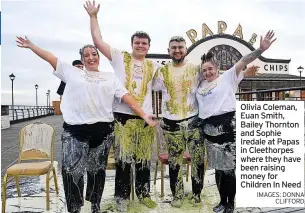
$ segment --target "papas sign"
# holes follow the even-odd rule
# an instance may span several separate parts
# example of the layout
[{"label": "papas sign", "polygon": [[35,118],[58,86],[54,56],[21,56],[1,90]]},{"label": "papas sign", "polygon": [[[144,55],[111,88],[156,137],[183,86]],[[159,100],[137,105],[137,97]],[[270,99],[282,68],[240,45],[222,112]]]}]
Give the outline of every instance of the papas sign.
[{"label": "papas sign", "polygon": [[[203,39],[208,35],[214,35],[214,34],[210,29],[204,22],[202,25],[202,39]],[[193,44],[194,43],[196,42],[197,34],[196,30],[192,29],[191,29],[186,32],[186,34]],[[227,24],[223,21],[218,21],[218,34],[224,34],[226,29],[227,29]],[[239,39],[243,39],[242,26],[239,24],[236,29],[232,35],[241,38]],[[250,43],[252,45],[256,42],[257,34],[253,33],[249,41],[247,42]]]}]

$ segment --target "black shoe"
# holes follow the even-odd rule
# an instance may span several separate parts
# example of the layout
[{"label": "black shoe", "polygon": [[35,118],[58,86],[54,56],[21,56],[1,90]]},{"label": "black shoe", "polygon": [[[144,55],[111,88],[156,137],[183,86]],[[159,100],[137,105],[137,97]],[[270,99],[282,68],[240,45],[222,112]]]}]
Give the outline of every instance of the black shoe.
[{"label": "black shoe", "polygon": [[195,207],[201,204],[201,202],[200,195],[192,195],[190,202],[194,207]]},{"label": "black shoe", "polygon": [[234,205],[230,204],[228,204],[227,206],[226,204],[225,211],[224,209],[223,213],[233,213],[234,211]]},{"label": "black shoe", "polygon": [[91,209],[92,213],[100,213],[100,205],[96,203],[91,203]]},{"label": "black shoe", "polygon": [[225,209],[226,207],[226,205],[221,203],[218,204],[218,205],[213,208],[214,213],[215,212],[219,212]]}]

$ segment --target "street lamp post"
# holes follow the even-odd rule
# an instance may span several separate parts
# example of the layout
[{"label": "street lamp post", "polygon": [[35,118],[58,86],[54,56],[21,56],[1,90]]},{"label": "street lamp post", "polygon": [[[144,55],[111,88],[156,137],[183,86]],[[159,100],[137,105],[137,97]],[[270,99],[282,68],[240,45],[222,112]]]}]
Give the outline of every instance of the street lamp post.
[{"label": "street lamp post", "polygon": [[37,90],[39,86],[37,84],[35,85],[36,93],[36,109],[38,106],[38,101]]},{"label": "street lamp post", "polygon": [[48,99],[49,101],[48,96],[49,95],[48,92],[46,93],[47,99],[47,108],[48,106]]},{"label": "street lamp post", "polygon": [[[48,109],[49,109],[51,105],[50,100],[50,90],[48,90],[48,102],[49,104]],[[49,111],[50,113],[50,110]]]},{"label": "street lamp post", "polygon": [[301,73],[303,72],[304,68],[301,66],[297,68],[297,69],[300,74],[300,86],[302,86],[302,78]]},{"label": "street lamp post", "polygon": [[13,121],[14,119],[14,101],[13,86],[13,82],[15,78],[15,76],[13,73],[10,75],[9,76],[12,82],[12,107]]},{"label": "street lamp post", "polygon": [[50,90],[48,90],[48,94],[49,102],[48,100],[49,106],[49,108],[51,104],[50,103]]}]

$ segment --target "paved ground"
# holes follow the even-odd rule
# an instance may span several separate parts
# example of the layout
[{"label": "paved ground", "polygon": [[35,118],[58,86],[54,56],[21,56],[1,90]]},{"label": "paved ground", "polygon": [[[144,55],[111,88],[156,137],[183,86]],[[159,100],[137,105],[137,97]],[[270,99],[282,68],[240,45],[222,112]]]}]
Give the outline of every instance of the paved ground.
[{"label": "paved ground", "polygon": [[[44,185],[45,187],[44,177],[24,178],[21,179],[21,187],[22,197],[18,199],[15,185],[12,181],[8,184],[7,191],[7,198],[6,212],[20,212],[24,213],[37,212],[47,212],[52,213],[67,212],[65,206],[65,200],[63,192],[62,182],[60,172],[62,172],[58,169],[59,185],[60,191],[59,196],[55,195],[52,185],[51,188],[51,211],[45,211],[45,196]],[[147,208],[139,204],[136,200],[131,202],[128,212],[137,213],[164,213],[178,213],[182,212],[197,213],[208,213],[212,212],[212,208],[218,203],[218,194],[214,178],[214,170],[208,170],[205,176],[205,180],[204,189],[202,193],[202,205],[198,207],[192,207],[186,197],[184,200],[183,207],[180,209],[173,208],[170,206],[171,194],[169,186],[169,180],[166,176],[165,183],[165,196],[162,200],[160,197],[160,174],[158,173],[157,183],[155,187],[152,180],[151,184],[151,191],[152,199],[158,202],[158,207],[153,210]],[[15,162],[18,156],[19,141],[18,134],[20,128],[35,121],[31,121],[12,125],[10,129],[2,130],[1,141],[1,177],[7,168]],[[62,123],[63,121],[61,116],[51,116],[49,116],[38,120],[43,121],[55,126],[57,132],[55,146],[55,160],[60,163],[56,168],[60,168],[61,156],[61,148],[60,135],[62,131]],[[114,180],[114,170],[107,170],[107,177],[104,194],[103,193],[102,209],[111,211],[113,204]],[[256,213],[260,212],[265,213],[284,213],[288,212],[293,213],[305,213],[305,208],[239,208],[234,212],[243,213]],[[151,167],[152,177],[155,169],[156,149],[154,148],[153,162]],[[86,202],[81,212],[90,212],[90,205]],[[185,182],[185,193],[190,192],[191,188],[190,182]]]}]

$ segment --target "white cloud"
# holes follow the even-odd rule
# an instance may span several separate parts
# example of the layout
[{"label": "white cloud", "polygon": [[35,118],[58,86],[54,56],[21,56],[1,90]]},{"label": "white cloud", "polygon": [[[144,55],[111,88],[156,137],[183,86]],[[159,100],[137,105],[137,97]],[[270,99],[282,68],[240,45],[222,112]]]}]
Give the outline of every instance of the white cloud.
[{"label": "white cloud", "polygon": [[[201,35],[201,26],[205,22],[213,32],[217,34],[217,21],[225,21],[228,26],[226,33],[233,34],[239,23],[243,28],[244,39],[249,40],[253,32],[261,36],[270,29],[274,30],[278,39],[270,49],[262,55],[268,58],[291,59],[290,68],[290,73],[298,75],[296,68],[301,65],[305,67],[305,30],[303,26],[305,19],[305,1],[299,0],[277,0],[273,1],[267,0],[215,0],[211,1],[201,0],[127,0],[101,0],[96,2],[101,4],[99,20],[104,40],[114,47],[130,51],[130,36],[137,30],[143,30],[148,32],[152,39],[150,53],[166,53],[169,38],[174,35],[181,35],[187,38],[186,31],[193,28],[197,31],[199,39]],[[10,90],[12,85],[7,75],[13,73],[17,76],[14,82],[15,98],[15,104],[35,105],[35,84],[39,84],[39,104],[46,104],[46,90],[51,89],[51,99],[60,99],[56,92],[60,81],[52,73],[52,69],[49,64],[43,61],[28,50],[22,49],[15,46],[15,35],[27,35],[38,45],[46,49],[69,63],[75,59],[79,58],[78,50],[85,44],[92,43],[90,33],[89,18],[83,7],[84,0],[57,1],[51,0],[20,1],[3,0],[2,5],[2,104],[11,104]],[[100,62],[100,69],[111,71],[112,67],[103,56]],[[253,45],[257,48],[259,40]],[[187,41],[189,47],[191,42]]]}]

